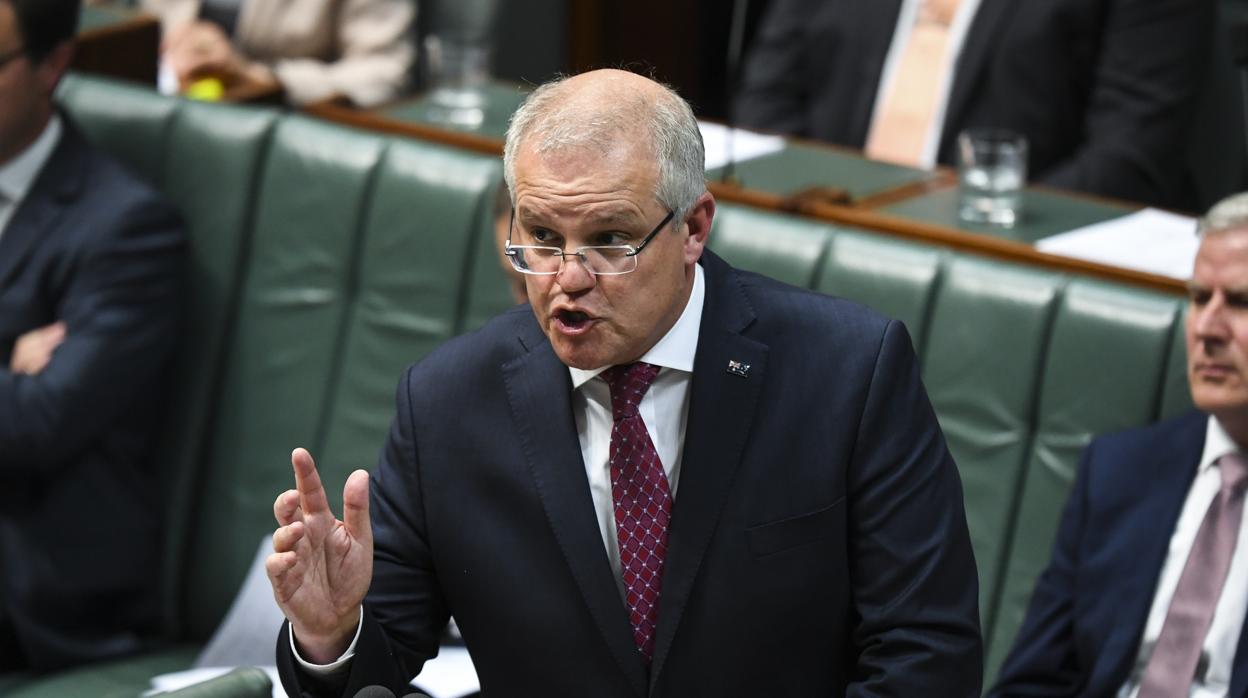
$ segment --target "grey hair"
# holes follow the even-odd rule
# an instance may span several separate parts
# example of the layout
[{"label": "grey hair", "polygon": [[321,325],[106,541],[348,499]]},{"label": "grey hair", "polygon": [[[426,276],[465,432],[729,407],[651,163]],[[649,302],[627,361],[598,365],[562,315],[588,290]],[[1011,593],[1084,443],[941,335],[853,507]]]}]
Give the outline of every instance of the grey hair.
[{"label": "grey hair", "polygon": [[1224,198],[1214,205],[1199,221],[1197,229],[1197,235],[1202,237],[1235,229],[1248,229],[1248,192],[1241,192]]},{"label": "grey hair", "polygon": [[593,149],[606,153],[627,139],[643,136],[657,163],[658,173],[655,197],[659,203],[676,214],[676,221],[683,221],[695,202],[706,190],[704,145],[696,119],[688,103],[669,87],[660,84],[661,91],[657,99],[634,90],[622,89],[608,110],[569,98],[566,76],[539,86],[511,117],[504,147],[504,176],[514,204],[515,180],[515,159],[521,144],[531,139],[537,153],[546,153],[582,149]]}]

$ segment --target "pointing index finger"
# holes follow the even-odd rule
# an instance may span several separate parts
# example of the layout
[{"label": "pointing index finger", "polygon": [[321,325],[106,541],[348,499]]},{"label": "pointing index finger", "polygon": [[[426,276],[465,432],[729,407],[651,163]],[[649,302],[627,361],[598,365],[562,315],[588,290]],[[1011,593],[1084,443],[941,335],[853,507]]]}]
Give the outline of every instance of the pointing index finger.
[{"label": "pointing index finger", "polygon": [[299,493],[300,506],[305,514],[312,514],[330,511],[327,498],[313,460],[307,450],[303,448],[297,448],[292,452],[291,459],[295,475],[296,489]]}]

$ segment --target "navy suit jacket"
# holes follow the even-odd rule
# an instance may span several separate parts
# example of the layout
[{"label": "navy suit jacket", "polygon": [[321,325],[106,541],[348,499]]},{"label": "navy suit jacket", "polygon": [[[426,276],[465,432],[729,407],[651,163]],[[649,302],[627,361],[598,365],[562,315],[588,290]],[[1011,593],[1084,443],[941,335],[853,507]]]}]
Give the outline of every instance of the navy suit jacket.
[{"label": "navy suit jacket", "polygon": [[[1133,666],[1172,535],[1203,452],[1208,416],[1194,411],[1180,417],[1147,427],[1098,438],[1085,450],[1059,528],[1050,563],[1037,582],[1023,626],[990,696],[1114,696],[1127,679]],[[1248,645],[1241,636],[1234,662],[1230,694],[1234,698],[1248,697]]]},{"label": "navy suit jacket", "polygon": [[[456,618],[487,695],[638,697],[749,696],[979,695],[982,656],[977,613],[977,575],[966,526],[960,481],[922,385],[905,328],[862,307],[735,270],[709,252],[702,258],[707,290],[693,372],[680,483],[673,510],[653,664],[648,672],[638,652],[596,521],[573,417],[570,377],[526,306],[507,312],[474,334],[453,340],[407,372],[398,391],[398,413],[371,486],[376,561],[363,629],[344,695],[370,683],[385,684],[398,693],[435,651],[449,613]],[[291,696],[317,694],[320,689],[295,670],[284,630],[278,649],[284,685]],[[747,378],[727,372],[729,360],[750,365]]]},{"label": "navy suit jacket", "polygon": [[[62,137],[0,237],[0,620],[13,626],[29,669],[42,671],[135,651],[159,626],[157,578],[161,504],[149,452],[156,432],[162,382],[177,336],[184,236],[178,217],[153,191],[89,146],[65,116]],[[19,335],[59,320],[68,323],[67,337],[43,372],[33,376],[13,374],[8,368],[14,344]]]},{"label": "navy suit jacket", "polygon": [[[1215,2],[1206,0],[982,0],[958,58],[938,150],[939,163],[956,163],[956,136],[963,128],[982,126],[1011,129],[1029,137],[1030,179],[1065,188],[1190,210],[1196,206],[1192,173],[1183,166],[1198,90],[1211,62]],[[886,58],[896,27],[902,0],[774,0],[747,59],[737,113],[740,124],[860,148],[865,144]]]}]

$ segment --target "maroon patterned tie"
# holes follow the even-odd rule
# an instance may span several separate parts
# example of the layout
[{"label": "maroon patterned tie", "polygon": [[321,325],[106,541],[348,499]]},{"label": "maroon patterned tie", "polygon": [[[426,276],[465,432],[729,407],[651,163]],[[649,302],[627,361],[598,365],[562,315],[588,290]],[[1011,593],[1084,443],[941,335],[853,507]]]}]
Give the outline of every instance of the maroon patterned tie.
[{"label": "maroon patterned tie", "polygon": [[1145,670],[1137,698],[1170,698],[1189,695],[1209,627],[1226,578],[1237,541],[1244,501],[1244,487],[1248,482],[1248,464],[1238,453],[1223,455],[1218,461],[1222,485],[1209,507],[1200,527],[1169,606],[1163,626]]},{"label": "maroon patterned tie", "polygon": [[638,405],[660,369],[656,366],[640,362],[610,368],[602,374],[610,387],[614,422],[610,445],[610,468],[614,511],[626,600],[637,646],[648,664],[652,657],[672,501],[668,481],[655,448],[638,411]]}]

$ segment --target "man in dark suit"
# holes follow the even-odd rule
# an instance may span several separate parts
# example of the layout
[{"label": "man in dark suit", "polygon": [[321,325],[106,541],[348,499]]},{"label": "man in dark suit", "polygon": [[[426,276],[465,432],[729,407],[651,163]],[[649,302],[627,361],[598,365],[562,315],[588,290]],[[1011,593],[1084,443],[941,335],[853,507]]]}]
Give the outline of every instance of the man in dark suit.
[{"label": "man in dark suit", "polygon": [[149,454],[159,412],[158,387],[175,341],[184,237],[176,214],[153,193],[87,144],[71,123],[53,107],[53,91],[70,61],[79,5],[73,0],[0,0],[0,413],[0,670],[43,671],[138,650],[159,625],[156,581],[160,509]]},{"label": "man in dark suit", "polygon": [[1098,438],[1085,451],[1059,528],[1050,563],[1038,580],[1024,623],[991,696],[1201,696],[1248,697],[1248,643],[1242,641],[1245,611],[1248,606],[1248,539],[1241,510],[1248,472],[1243,450],[1248,443],[1248,195],[1242,193],[1215,206],[1201,223],[1203,236],[1190,286],[1190,306],[1186,324],[1189,383],[1198,410],[1157,425]]},{"label": "man in dark suit", "polygon": [[507,253],[526,281],[530,305],[507,312],[476,333],[453,340],[407,371],[398,392],[398,413],[374,475],[356,471],[345,484],[343,521],[332,516],[309,454],[294,452],[296,486],[274,502],[278,528],[267,569],[288,622],[278,642],[280,670],[289,695],[350,694],[371,683],[399,692],[437,650],[440,631],[452,613],[472,654],[485,695],[623,696],[979,695],[981,664],[976,577],[957,474],[922,386],[905,328],[861,307],[734,269],[704,249],[716,205],[704,186],[702,142],[690,107],[670,90],[630,72],[596,71],[540,87],[513,118],[503,160],[516,212]]},{"label": "man in dark suit", "polygon": [[[1197,93],[1208,67],[1214,28],[1214,0],[915,0],[774,0],[747,59],[737,111],[740,124],[860,148],[886,159],[906,131],[919,131],[913,164],[955,163],[957,133],[971,127],[1005,128],[1024,135],[1030,143],[1030,179],[1059,187],[1189,210],[1195,209],[1192,175],[1184,166]],[[931,54],[915,67],[925,75],[909,75],[906,51],[910,37],[924,37],[931,28],[936,45],[919,44]],[[888,128],[894,102],[889,92],[894,83],[904,87],[902,110],[911,119],[880,141],[872,138]],[[930,103],[904,105],[930,87]]]}]

